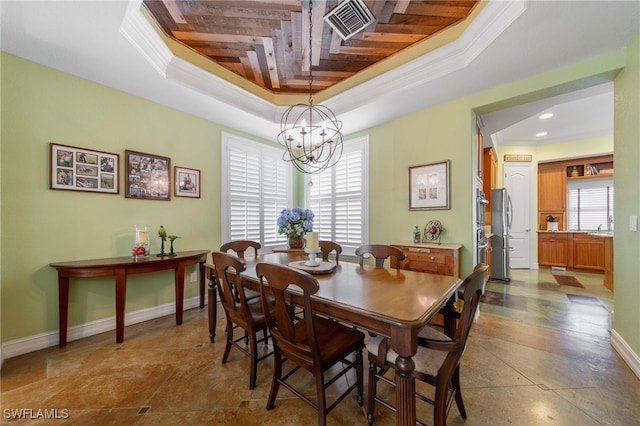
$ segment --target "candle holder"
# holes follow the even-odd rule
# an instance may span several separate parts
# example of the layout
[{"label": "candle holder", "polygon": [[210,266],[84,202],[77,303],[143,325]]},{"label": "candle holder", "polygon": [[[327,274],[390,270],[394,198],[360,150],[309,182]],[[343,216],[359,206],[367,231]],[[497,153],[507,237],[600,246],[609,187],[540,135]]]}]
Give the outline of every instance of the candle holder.
[{"label": "candle holder", "polygon": [[304,250],[308,255],[309,259],[308,261],[304,263],[304,265],[309,266],[320,266],[320,262],[317,258],[317,254],[321,252],[321,251],[319,247],[315,248],[309,248],[305,247]]},{"label": "candle holder", "polygon": [[167,253],[165,251],[165,245],[166,237],[159,237],[161,240],[161,249],[160,253],[157,254],[157,257],[162,257],[167,256]]},{"label": "candle holder", "polygon": [[173,257],[177,255],[174,251],[174,241],[180,237],[173,235],[171,235],[167,237],[169,239],[170,243],[170,250],[168,254],[169,257]]}]

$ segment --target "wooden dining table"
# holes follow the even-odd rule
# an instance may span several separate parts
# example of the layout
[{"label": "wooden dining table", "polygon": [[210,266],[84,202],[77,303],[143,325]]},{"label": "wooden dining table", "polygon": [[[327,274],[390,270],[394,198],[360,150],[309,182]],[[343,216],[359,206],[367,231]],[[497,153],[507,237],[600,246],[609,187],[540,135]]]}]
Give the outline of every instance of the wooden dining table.
[{"label": "wooden dining table", "polygon": [[[396,385],[397,424],[414,426],[416,418],[414,362],[412,358],[417,350],[417,334],[457,290],[462,282],[459,278],[413,271],[383,268],[341,261],[332,273],[326,274],[313,274],[319,283],[319,290],[312,298],[313,311],[390,338],[390,346],[398,355],[395,381]],[[259,289],[260,282],[256,273],[256,266],[260,261],[287,265],[303,259],[304,255],[288,253],[271,253],[254,257],[245,257],[246,270],[241,274],[245,288]],[[211,342],[215,337],[216,295],[213,265],[205,264],[209,278],[209,324]],[[291,292],[294,302],[301,295]]]}]

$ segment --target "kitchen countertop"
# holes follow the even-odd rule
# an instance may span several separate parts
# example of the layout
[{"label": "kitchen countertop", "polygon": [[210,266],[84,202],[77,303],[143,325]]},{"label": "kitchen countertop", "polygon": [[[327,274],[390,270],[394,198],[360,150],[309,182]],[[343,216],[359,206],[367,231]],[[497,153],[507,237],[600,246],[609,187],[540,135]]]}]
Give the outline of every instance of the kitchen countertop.
[{"label": "kitchen countertop", "polygon": [[613,231],[600,231],[602,232],[594,231],[568,231],[564,230],[560,231],[556,231],[538,230],[538,233],[561,234],[584,234],[602,237],[605,238],[611,238],[614,236]]}]

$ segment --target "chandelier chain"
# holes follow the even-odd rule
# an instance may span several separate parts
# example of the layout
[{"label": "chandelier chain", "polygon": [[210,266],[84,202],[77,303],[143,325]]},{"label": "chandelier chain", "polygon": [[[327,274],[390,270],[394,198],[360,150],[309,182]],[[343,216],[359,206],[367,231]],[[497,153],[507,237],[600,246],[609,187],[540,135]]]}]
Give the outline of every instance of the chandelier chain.
[{"label": "chandelier chain", "polygon": [[313,74],[312,70],[313,52],[313,2],[309,1],[308,21],[309,37],[309,70],[309,99],[308,104],[295,104],[286,109],[281,118],[281,130],[277,137],[278,142],[284,147],[283,160],[289,162],[300,172],[310,174],[319,173],[328,168],[336,165],[342,156],[343,148],[342,122],[336,118],[335,114],[326,105],[313,105]]},{"label": "chandelier chain", "polygon": [[313,92],[312,85],[313,81],[312,70],[312,62],[313,58],[312,51],[312,45],[313,23],[312,19],[313,7],[313,3],[311,0],[309,3],[309,11],[308,15],[309,21],[309,104],[313,106]]}]

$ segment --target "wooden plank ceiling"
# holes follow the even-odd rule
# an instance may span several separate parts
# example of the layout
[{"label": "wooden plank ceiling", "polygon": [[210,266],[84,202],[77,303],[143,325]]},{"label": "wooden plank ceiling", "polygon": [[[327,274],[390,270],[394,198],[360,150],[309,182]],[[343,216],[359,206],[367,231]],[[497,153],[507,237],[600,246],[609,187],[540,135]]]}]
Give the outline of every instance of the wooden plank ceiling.
[{"label": "wooden plank ceiling", "polygon": [[[309,16],[299,0],[259,1],[198,0],[144,0],[144,5],[162,30],[170,37],[246,79],[276,94],[309,92],[308,52],[309,46]],[[375,18],[374,23],[344,42],[322,18],[344,0],[315,0],[313,8],[312,67],[314,93],[348,78],[370,66],[465,19],[480,0],[452,0],[399,1],[364,0]]]}]

